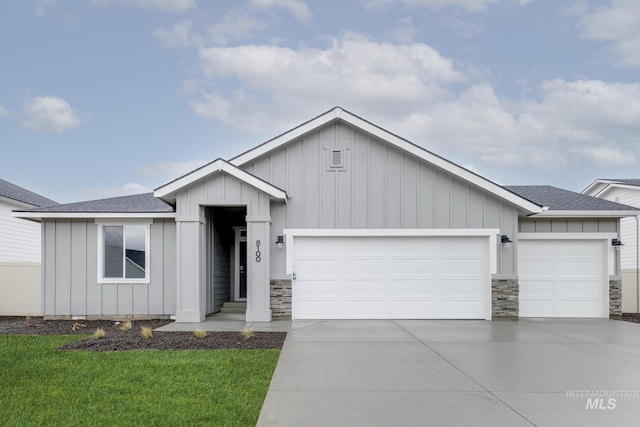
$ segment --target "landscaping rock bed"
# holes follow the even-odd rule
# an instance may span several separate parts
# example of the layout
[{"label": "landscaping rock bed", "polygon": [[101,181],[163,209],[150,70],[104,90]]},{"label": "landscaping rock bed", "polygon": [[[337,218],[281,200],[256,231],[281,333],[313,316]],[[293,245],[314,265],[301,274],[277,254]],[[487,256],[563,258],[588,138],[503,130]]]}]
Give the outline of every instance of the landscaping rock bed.
[{"label": "landscaping rock bed", "polygon": [[134,321],[131,330],[121,330],[122,322],[106,321],[44,320],[40,317],[29,318],[17,317],[0,317],[0,334],[43,335],[84,335],[91,334],[100,327],[104,330],[104,338],[97,338],[91,336],[79,341],[60,347],[61,350],[114,351],[141,350],[146,349],[169,350],[183,350],[187,349],[198,350],[227,349],[281,349],[286,337],[286,332],[254,332],[251,337],[246,338],[239,332],[207,332],[205,337],[199,338],[192,332],[162,332],[154,331],[152,338],[143,338],[140,327],[145,326],[154,329],[172,322],[171,320],[146,320]]}]

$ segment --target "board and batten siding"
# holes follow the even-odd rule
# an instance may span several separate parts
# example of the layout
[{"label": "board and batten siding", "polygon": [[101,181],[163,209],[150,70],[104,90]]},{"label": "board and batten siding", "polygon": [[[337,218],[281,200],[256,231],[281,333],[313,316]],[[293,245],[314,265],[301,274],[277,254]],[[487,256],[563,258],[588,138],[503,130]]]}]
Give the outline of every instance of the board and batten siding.
[{"label": "board and batten siding", "polygon": [[98,261],[97,256],[98,224],[91,220],[43,220],[43,243],[45,256],[43,260],[43,316],[51,318],[76,316],[97,317],[121,317],[130,315],[144,317],[169,316],[175,313],[176,288],[175,251],[175,223],[171,220],[154,220],[150,227],[150,274],[151,282],[147,284],[131,283],[98,283],[97,276]]},{"label": "board and batten siding", "polygon": [[[518,212],[516,208],[459,179],[446,171],[437,169],[412,155],[401,151],[383,141],[365,134],[346,124],[337,121],[242,166],[244,170],[286,191],[288,196],[287,203],[272,201],[271,212],[273,241],[286,228],[333,229],[398,229],[499,228],[503,234],[514,235],[517,227]],[[272,278],[285,278],[284,265],[284,250],[277,249],[272,242]],[[515,259],[513,251],[499,251],[499,270],[501,274],[515,274]],[[329,157],[333,148],[343,150],[344,169],[329,168]]]}]

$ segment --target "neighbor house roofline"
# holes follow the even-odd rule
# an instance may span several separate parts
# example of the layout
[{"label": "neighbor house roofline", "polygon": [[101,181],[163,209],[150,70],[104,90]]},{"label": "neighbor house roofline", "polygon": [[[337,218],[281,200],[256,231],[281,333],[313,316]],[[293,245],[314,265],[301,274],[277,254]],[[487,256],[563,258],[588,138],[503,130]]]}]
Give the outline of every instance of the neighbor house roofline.
[{"label": "neighbor house roofline", "polygon": [[612,179],[597,179],[583,190],[582,190],[581,194],[586,194],[595,197],[601,197],[613,189],[618,188],[636,190],[640,189],[640,186],[629,183],[623,181]]},{"label": "neighbor house roofline", "polygon": [[435,154],[361,118],[339,107],[335,107],[331,110],[242,154],[231,159],[230,163],[238,167],[242,166],[280,147],[289,143],[322,126],[338,120],[353,126],[375,137],[385,141],[403,150],[484,190],[489,192],[528,213],[538,213],[544,211],[543,207],[519,196],[499,185]]},{"label": "neighbor house roofline", "polygon": [[174,200],[177,192],[183,188],[208,177],[209,176],[218,172],[224,172],[253,187],[268,194],[275,199],[287,201],[287,193],[283,190],[253,175],[222,159],[219,158],[197,169],[154,190],[154,196],[163,199]]}]

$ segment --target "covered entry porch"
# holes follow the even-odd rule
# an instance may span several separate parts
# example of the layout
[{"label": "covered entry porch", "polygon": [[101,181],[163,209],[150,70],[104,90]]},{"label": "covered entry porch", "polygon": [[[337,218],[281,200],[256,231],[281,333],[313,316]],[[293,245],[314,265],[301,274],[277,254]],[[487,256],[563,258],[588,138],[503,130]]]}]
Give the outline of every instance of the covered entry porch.
[{"label": "covered entry porch", "polygon": [[[270,232],[272,201],[286,202],[286,193],[223,160],[219,159],[156,190],[155,195],[166,201],[175,203],[176,215],[176,322],[203,322],[208,314],[217,312],[225,300],[246,298],[247,306],[245,322],[271,322],[270,293],[270,251],[273,244]],[[240,285],[236,290],[236,279],[240,280],[240,261],[245,252],[239,249],[246,244],[246,262],[242,269],[246,280],[246,292]]]}]

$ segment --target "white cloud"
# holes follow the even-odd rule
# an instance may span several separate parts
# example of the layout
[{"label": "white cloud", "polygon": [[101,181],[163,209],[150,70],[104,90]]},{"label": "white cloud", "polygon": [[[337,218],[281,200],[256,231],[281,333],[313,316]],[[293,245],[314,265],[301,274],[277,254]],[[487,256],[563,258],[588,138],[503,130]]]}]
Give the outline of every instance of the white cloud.
[{"label": "white cloud", "polygon": [[54,0],[35,0],[34,13],[37,17],[42,17],[46,11],[46,9],[53,5],[55,3]]},{"label": "white cloud", "polygon": [[9,110],[5,107],[2,105],[0,105],[0,117],[7,116],[9,114]]},{"label": "white cloud", "polygon": [[91,0],[92,3],[103,6],[114,4],[129,6],[136,6],[148,9],[155,9],[172,13],[180,13],[196,9],[196,0]]},{"label": "white cloud", "polygon": [[67,101],[61,98],[49,96],[38,96],[30,99],[25,107],[25,112],[27,117],[22,123],[24,127],[35,130],[42,131],[52,131],[61,133],[80,126],[82,122],[77,113]]},{"label": "white cloud", "polygon": [[457,7],[465,10],[468,12],[480,12],[485,10],[491,5],[506,1],[518,4],[520,6],[524,6],[536,0],[365,0],[364,4],[367,9],[376,10],[384,10],[390,5],[396,3],[403,3],[406,7],[413,8],[417,7],[426,8],[433,10],[439,10],[452,7]]},{"label": "white cloud", "polygon": [[151,164],[145,165],[138,169],[140,173],[146,176],[160,177],[161,179],[169,181],[182,176],[204,165],[207,162],[199,160],[194,160],[190,161],[179,162],[163,161],[158,161]]},{"label": "white cloud", "polygon": [[[203,117],[220,120],[230,125],[258,130],[276,125],[269,118],[273,108],[300,114],[316,114],[319,106],[329,108],[338,104],[346,106],[366,106],[367,110],[394,111],[393,116],[403,116],[448,94],[443,86],[464,82],[466,75],[455,68],[452,61],[443,57],[431,47],[423,43],[405,44],[377,43],[357,34],[345,34],[332,40],[326,49],[303,47],[296,50],[285,47],[261,45],[246,45],[231,47],[216,47],[199,50],[204,74],[210,79],[227,78],[238,80],[238,88],[227,94],[216,92],[203,95],[201,99],[192,103],[194,110]],[[257,101],[265,93],[271,100],[270,105],[263,105]]]},{"label": "white cloud", "polygon": [[640,67],[640,3],[636,0],[612,0],[606,6],[593,9],[575,8],[574,13],[580,14],[581,38],[609,42],[620,66]]},{"label": "white cloud", "polygon": [[193,38],[192,33],[191,35],[192,22],[188,20],[183,20],[175,25],[170,29],[158,29],[154,31],[154,36],[161,40],[166,47],[188,47],[197,44],[197,40]]},{"label": "white cloud", "polygon": [[83,191],[84,196],[90,199],[99,199],[123,196],[147,193],[151,192],[152,190],[141,184],[137,183],[128,183],[118,187],[95,187],[84,190]]},{"label": "white cloud", "polygon": [[406,17],[400,20],[397,27],[387,32],[388,36],[397,41],[403,43],[410,43],[414,41],[416,34],[416,30],[413,24],[413,21],[411,17]]},{"label": "white cloud", "polygon": [[298,21],[307,21],[311,19],[312,14],[305,2],[300,0],[251,0],[251,4],[255,7],[266,9],[276,8],[277,7],[287,9]]}]

